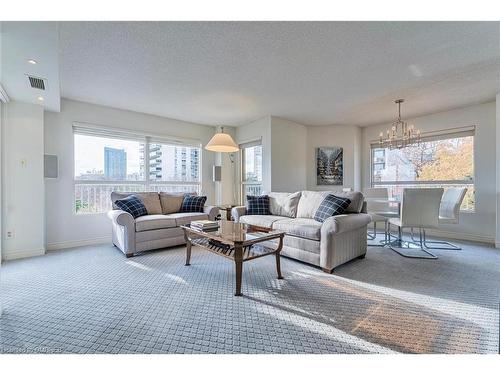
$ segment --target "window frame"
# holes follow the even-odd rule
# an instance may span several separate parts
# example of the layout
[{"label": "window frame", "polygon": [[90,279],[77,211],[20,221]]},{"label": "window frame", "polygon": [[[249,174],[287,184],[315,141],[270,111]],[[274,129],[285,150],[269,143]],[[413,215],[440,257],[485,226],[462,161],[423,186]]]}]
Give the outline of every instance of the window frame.
[{"label": "window frame", "polygon": [[[379,140],[372,140],[370,143],[370,187],[378,187],[387,185],[391,186],[412,185],[420,185],[423,187],[430,185],[454,186],[459,185],[468,186],[472,185],[475,194],[476,190],[475,179],[476,170],[475,149],[475,139],[476,133],[475,131],[476,125],[422,133],[421,138],[421,142],[429,142],[439,140],[455,139],[470,136],[472,137],[472,157],[474,166],[472,179],[468,180],[440,180],[418,181],[374,181],[375,164],[383,164],[374,162],[374,151],[380,148]],[[475,213],[476,211],[477,201],[475,201],[472,209],[465,210],[461,208],[460,213]]]},{"label": "window frame", "polygon": [[[105,211],[93,212],[78,212],[76,208],[76,189],[77,185],[94,185],[131,186],[135,185],[144,186],[144,190],[138,190],[138,192],[143,192],[153,191],[150,186],[197,186],[196,191],[199,195],[202,191],[203,151],[201,142],[197,140],[192,140],[166,137],[145,133],[139,133],[106,126],[90,125],[74,122],[72,130],[72,170],[73,182],[72,186],[73,190],[73,215],[101,215],[106,213]],[[135,141],[144,143],[144,173],[143,180],[80,180],[76,179],[75,172],[76,161],[75,160],[75,135],[79,135],[78,134],[118,140],[120,139],[124,140]],[[150,160],[149,149],[150,145],[157,143],[173,146],[199,148],[199,154],[198,181],[162,181],[152,180],[149,175],[149,166]]]},{"label": "window frame", "polygon": [[[259,137],[259,139],[253,141],[249,141],[239,144],[240,166],[240,204],[245,204],[246,200],[246,194],[245,194],[247,186],[260,186],[262,191],[263,182],[262,177],[260,181],[248,181],[244,179],[245,171],[244,164],[245,166],[245,149],[258,146],[262,147],[262,141]],[[262,172],[263,163],[261,163],[261,170]]]}]

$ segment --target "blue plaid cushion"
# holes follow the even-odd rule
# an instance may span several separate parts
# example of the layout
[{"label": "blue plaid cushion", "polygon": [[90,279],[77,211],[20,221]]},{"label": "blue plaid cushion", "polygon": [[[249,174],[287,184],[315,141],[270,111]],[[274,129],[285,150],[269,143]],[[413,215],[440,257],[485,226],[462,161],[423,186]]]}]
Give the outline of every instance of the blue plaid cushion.
[{"label": "blue plaid cushion", "polygon": [[343,214],[351,202],[349,199],[335,196],[329,193],[324,199],[317,210],[314,216],[314,219],[319,222],[323,222],[329,217],[337,215]]},{"label": "blue plaid cushion", "polygon": [[145,206],[139,198],[135,195],[131,195],[123,199],[115,200],[115,205],[120,209],[131,214],[135,218],[142,216],[147,215],[147,211]]},{"label": "blue plaid cushion", "polygon": [[257,196],[253,196],[247,195],[246,214],[249,215],[270,215],[269,202],[269,198],[267,195]]},{"label": "blue plaid cushion", "polygon": [[181,207],[180,212],[204,212],[204,206],[207,199],[207,197],[206,196],[202,196],[186,195],[183,200]]}]

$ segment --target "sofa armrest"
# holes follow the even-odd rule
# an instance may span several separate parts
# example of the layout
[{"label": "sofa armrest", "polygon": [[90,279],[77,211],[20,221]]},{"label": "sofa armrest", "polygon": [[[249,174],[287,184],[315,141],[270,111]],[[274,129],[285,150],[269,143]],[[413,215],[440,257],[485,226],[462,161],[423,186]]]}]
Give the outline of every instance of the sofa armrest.
[{"label": "sofa armrest", "polygon": [[215,206],[204,206],[204,213],[208,215],[208,220],[215,220],[219,212],[219,209]]},{"label": "sofa armrest", "polygon": [[367,225],[371,220],[371,216],[363,213],[353,214],[338,215],[330,217],[323,222],[321,229],[321,233],[322,237],[331,234],[336,234],[346,232],[357,229]]},{"label": "sofa armrest", "polygon": [[127,255],[132,255],[135,251],[135,220],[132,215],[124,211],[120,210],[113,210],[108,212],[107,216],[111,219],[112,223],[112,234],[113,244],[118,247],[121,251]]},{"label": "sofa armrest", "polygon": [[366,235],[367,225],[371,220],[370,215],[362,213],[357,214],[350,214],[333,216],[325,220],[321,228],[320,257],[320,267],[325,271],[330,272],[337,266],[355,258],[365,256],[367,249],[367,242]]},{"label": "sofa armrest", "polygon": [[135,220],[131,214],[127,212],[120,210],[110,210],[107,215],[110,219],[115,223],[119,225],[128,227],[133,228],[135,227]]},{"label": "sofa armrest", "polygon": [[246,206],[235,206],[237,207],[233,207],[231,211],[231,214],[235,222],[239,222],[239,219],[242,215],[243,217],[246,213]]}]

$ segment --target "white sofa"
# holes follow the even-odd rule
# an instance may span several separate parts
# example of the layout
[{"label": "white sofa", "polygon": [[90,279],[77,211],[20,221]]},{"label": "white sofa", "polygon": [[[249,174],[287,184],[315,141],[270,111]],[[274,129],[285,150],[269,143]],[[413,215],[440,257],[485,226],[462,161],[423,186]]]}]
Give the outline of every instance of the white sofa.
[{"label": "white sofa", "polygon": [[[129,192],[112,192],[111,197],[114,209],[107,213],[112,222],[112,242],[118,248],[128,257],[140,252],[184,244],[185,240],[182,228],[179,227],[194,220],[214,220],[219,210],[212,206],[205,206],[203,213],[199,212],[179,213],[181,203],[185,193],[165,193],[147,192],[143,193]],[[135,219],[127,212],[117,209],[114,203],[117,199],[124,198],[132,194],[138,196],[146,206],[149,215],[139,217]]]},{"label": "white sofa", "polygon": [[[235,221],[267,228],[285,231],[284,244],[281,254],[313,265],[319,266],[326,272],[331,273],[334,268],[355,258],[364,258],[367,250],[367,225],[371,219],[368,214],[362,213],[364,200],[363,195],[359,192],[329,191],[302,191],[295,193],[269,193],[271,215],[246,215],[246,206],[239,206],[232,209],[232,215]],[[337,196],[349,198],[351,202],[345,214],[334,216],[327,219],[322,223],[314,220],[314,215],[322,201],[327,194],[333,194]]]}]

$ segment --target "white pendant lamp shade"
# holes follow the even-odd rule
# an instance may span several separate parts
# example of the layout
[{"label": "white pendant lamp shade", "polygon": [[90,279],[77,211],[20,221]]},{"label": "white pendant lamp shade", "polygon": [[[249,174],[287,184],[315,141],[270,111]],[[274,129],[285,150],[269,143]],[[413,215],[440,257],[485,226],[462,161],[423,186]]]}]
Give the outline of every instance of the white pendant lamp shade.
[{"label": "white pendant lamp shade", "polygon": [[235,152],[239,150],[239,148],[232,138],[229,134],[223,133],[223,129],[222,132],[214,135],[209,142],[205,147],[206,150],[217,152]]}]

